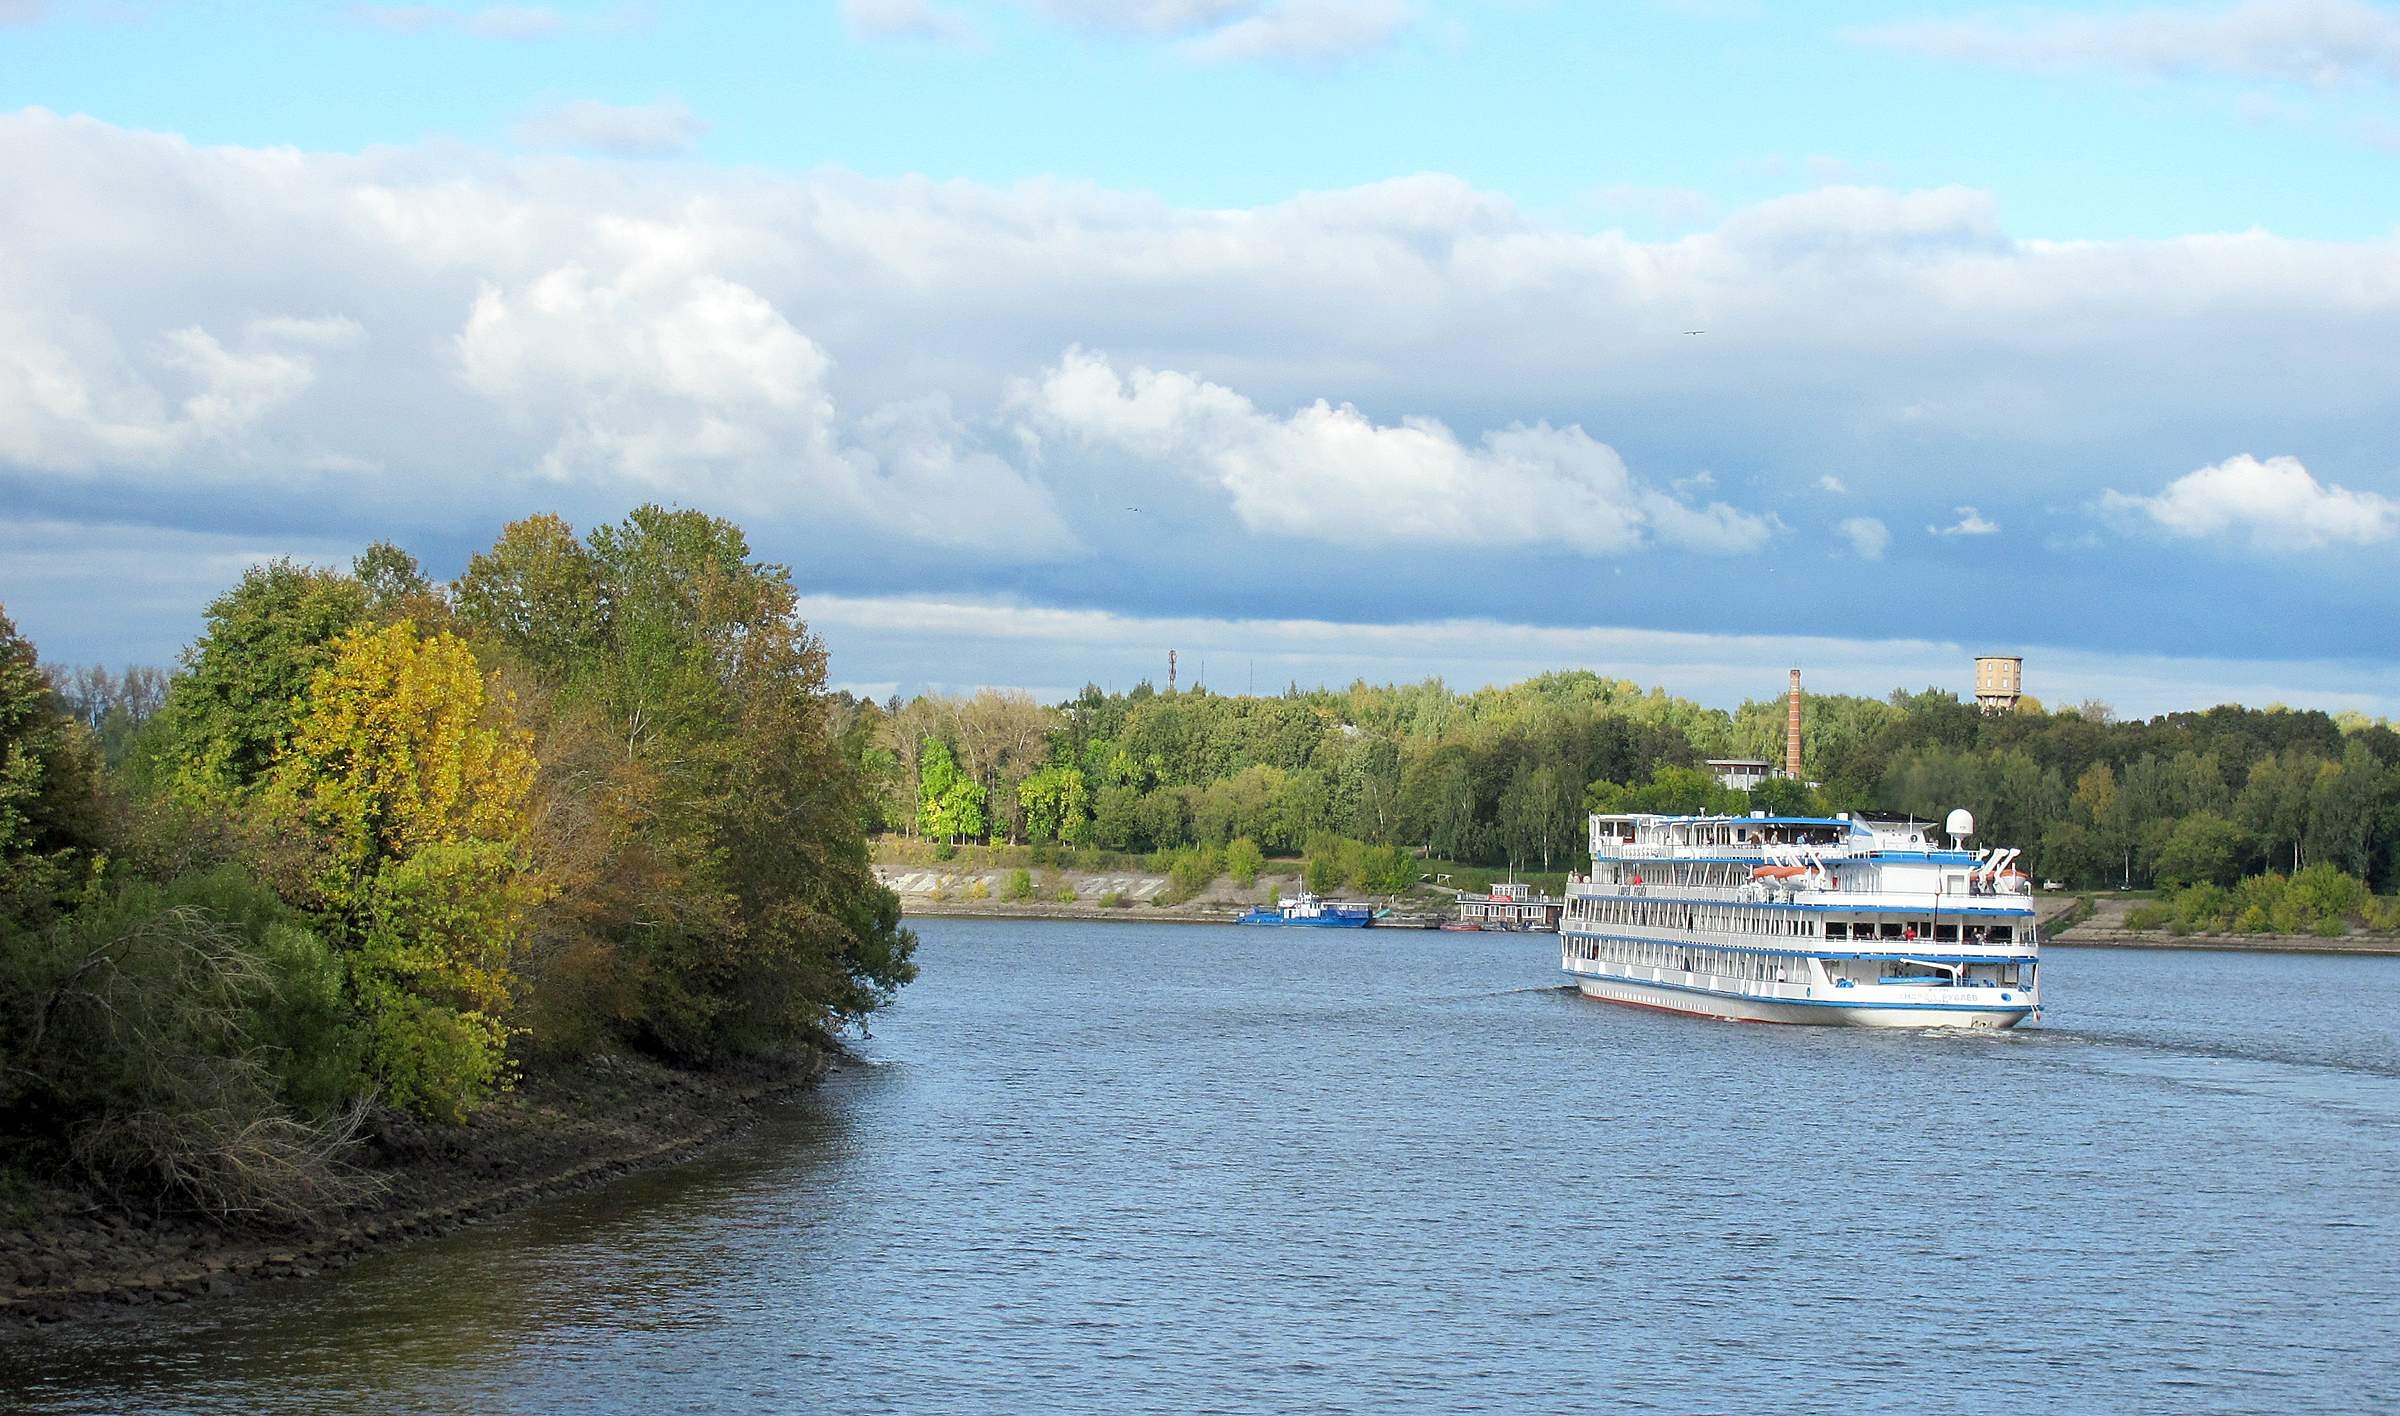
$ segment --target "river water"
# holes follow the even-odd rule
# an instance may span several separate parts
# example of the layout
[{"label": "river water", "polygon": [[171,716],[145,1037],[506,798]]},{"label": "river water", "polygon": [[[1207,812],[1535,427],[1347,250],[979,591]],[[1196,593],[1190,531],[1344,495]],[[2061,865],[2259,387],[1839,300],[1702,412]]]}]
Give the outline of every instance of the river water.
[{"label": "river water", "polygon": [[862,1047],[867,1061],[708,1157],[309,1279],[106,1324],[0,1338],[0,1407],[33,1411],[1020,1410],[2393,1411],[2400,1394],[2400,959],[2056,949],[2046,965],[2047,1024],[2001,1036],[1751,1027],[1662,1016],[1585,1000],[1559,988],[1554,938],[929,919],[921,924],[923,976]]}]

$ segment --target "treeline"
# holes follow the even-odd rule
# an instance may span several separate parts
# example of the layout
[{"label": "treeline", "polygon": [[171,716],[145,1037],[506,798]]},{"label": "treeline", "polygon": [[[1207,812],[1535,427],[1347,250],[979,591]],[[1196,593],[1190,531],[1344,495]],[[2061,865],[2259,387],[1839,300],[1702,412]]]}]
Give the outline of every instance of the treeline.
[{"label": "treeline", "polygon": [[435,1121],[460,1121],[527,1068],[619,1045],[695,1066],[781,1051],[859,1019],[914,975],[896,900],[872,879],[864,829],[877,815],[842,705],[826,692],[824,651],[797,617],[786,572],[753,560],[737,527],[694,513],[645,509],[581,538],[552,516],[516,522],[452,584],[431,583],[404,551],[378,544],[347,573],[277,562],[255,568],[208,608],[205,632],[172,676],[42,673],[32,646],[0,615],[0,1154],[224,1211],[300,1212],[342,1189],[349,1138],[386,1108]]},{"label": "treeline", "polygon": [[883,829],[937,840],[1082,843],[1119,851],[1158,851],[1252,840],[1272,854],[1296,854],[1321,832],[1452,860],[1553,870],[1579,861],[1587,810],[1885,810],[1935,819],[1960,806],[1976,813],[1983,842],[2025,847],[2033,870],[2076,887],[2222,882],[2324,862],[2360,880],[2392,885],[2400,836],[2400,733],[2360,717],[2230,706],[2122,723],[2102,703],[1992,715],[1938,688],[1874,698],[1814,694],[1804,700],[1804,774],[1811,786],[1777,779],[1748,794],[1724,789],[1702,765],[1710,757],[1783,758],[1786,701],[1768,697],[1727,712],[1588,672],[1567,672],[1462,694],[1438,682],[1234,698],[1203,691],[1106,693],[1094,686],[1056,706],[1005,692],[848,705]]}]

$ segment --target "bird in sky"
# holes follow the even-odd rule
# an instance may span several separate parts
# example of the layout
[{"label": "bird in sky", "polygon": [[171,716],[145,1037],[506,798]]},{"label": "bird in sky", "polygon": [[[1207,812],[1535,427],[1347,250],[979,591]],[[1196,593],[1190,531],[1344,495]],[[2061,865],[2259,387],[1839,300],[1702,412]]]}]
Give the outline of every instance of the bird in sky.
[{"label": "bird in sky", "polygon": [[1707,330],[1694,329],[1692,330],[1686,330],[1682,332],[1685,336],[1701,335],[1705,334]]}]

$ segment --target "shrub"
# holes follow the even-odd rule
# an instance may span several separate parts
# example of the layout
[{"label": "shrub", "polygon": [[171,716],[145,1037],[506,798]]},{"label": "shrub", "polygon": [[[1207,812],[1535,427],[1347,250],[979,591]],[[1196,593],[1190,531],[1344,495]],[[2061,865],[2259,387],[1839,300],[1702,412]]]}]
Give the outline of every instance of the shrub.
[{"label": "shrub", "polygon": [[1010,902],[1023,902],[1033,898],[1035,891],[1033,878],[1029,870],[1020,868],[1009,873],[1002,898]]},{"label": "shrub", "polygon": [[1058,903],[1071,904],[1076,903],[1080,897],[1072,882],[1060,882],[1052,898]]},{"label": "shrub", "polygon": [[1130,902],[1122,891],[1110,891],[1103,894],[1096,903],[1103,908],[1125,908]]},{"label": "shrub", "polygon": [[978,901],[990,899],[992,893],[988,881],[978,876],[970,882],[964,893],[965,899]]},{"label": "shrub", "polygon": [[1256,842],[1246,835],[1235,839],[1225,848],[1224,867],[1239,887],[1246,890],[1255,887],[1260,872],[1264,864],[1263,856]]},{"label": "shrub", "polygon": [[0,1050],[11,1062],[0,1076],[0,1114],[50,1118],[73,1165],[102,1187],[164,1193],[214,1215],[255,1214],[286,1219],[369,1196],[374,1183],[347,1162],[361,1112],[337,1108],[357,1079],[359,1049],[341,1006],[339,965],[316,936],[251,879],[228,868],[158,886],[137,881],[94,899],[44,931],[0,930]]},{"label": "shrub", "polygon": [[2141,902],[2129,910],[2126,917],[2126,928],[2134,930],[2158,930],[2170,927],[2176,919],[2176,912],[2170,904],[2164,901],[2153,900]]}]

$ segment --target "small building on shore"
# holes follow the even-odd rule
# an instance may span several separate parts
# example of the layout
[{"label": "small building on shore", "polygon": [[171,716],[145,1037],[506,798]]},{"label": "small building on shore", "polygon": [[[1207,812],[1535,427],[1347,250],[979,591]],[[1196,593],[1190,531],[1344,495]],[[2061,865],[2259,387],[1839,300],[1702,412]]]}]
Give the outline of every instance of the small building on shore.
[{"label": "small building on shore", "polygon": [[1727,758],[1723,759],[1707,759],[1705,765],[1717,778],[1723,786],[1736,790],[1749,791],[1775,775],[1774,764],[1768,759]]},{"label": "small building on shore", "polygon": [[1563,901],[1556,897],[1535,894],[1527,882],[1494,882],[1487,893],[1458,892],[1456,899],[1458,918],[1446,928],[1510,932],[1556,932],[1563,913]]}]

